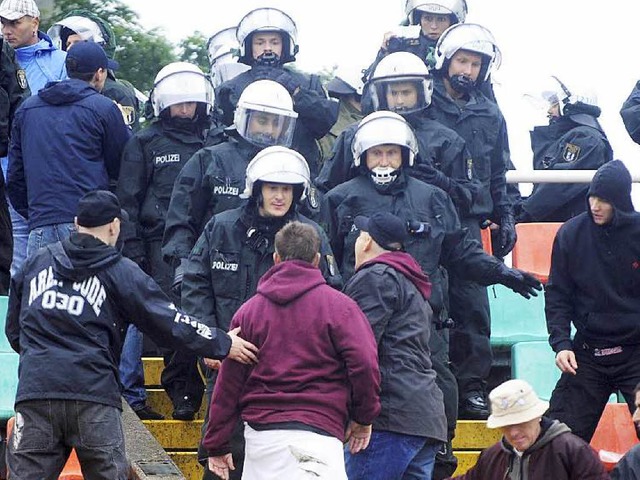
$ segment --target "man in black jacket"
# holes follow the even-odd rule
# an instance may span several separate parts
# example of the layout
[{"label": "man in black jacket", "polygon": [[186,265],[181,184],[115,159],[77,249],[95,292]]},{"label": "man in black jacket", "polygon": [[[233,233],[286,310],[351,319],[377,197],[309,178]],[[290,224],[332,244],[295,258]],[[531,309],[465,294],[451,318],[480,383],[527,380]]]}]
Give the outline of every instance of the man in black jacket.
[{"label": "man in black jacket", "polygon": [[[563,373],[551,397],[548,415],[567,424],[575,434],[589,443],[611,393],[621,390],[632,412],[635,407],[634,388],[640,381],[640,214],[635,212],[631,199],[631,176],[622,161],[614,160],[600,167],[593,179],[588,194],[587,211],[565,222],[556,235],[553,247],[549,280],[545,290],[546,314],[550,345],[556,353],[556,364]],[[575,337],[571,340],[571,323],[576,327]]]},{"label": "man in black jacket", "polygon": [[360,231],[355,247],[356,261],[356,272],[343,291],[357,302],[371,324],[377,342],[382,382],[381,400],[382,408],[380,415],[374,420],[371,440],[367,449],[356,454],[345,452],[347,473],[350,480],[384,480],[392,478],[431,478],[436,454],[441,443],[447,442],[447,428],[442,393],[436,383],[436,373],[432,367],[429,344],[433,312],[427,301],[431,293],[431,283],[413,257],[403,251],[403,244],[409,237],[406,223],[398,217],[388,212],[380,212],[368,217],[355,217],[355,225]]},{"label": "man in black jacket", "polygon": [[[6,157],[9,143],[9,134],[15,112],[22,101],[30,96],[25,73],[20,67],[15,59],[15,53],[8,43],[0,39],[0,157]],[[9,288],[10,270],[13,254],[12,226],[6,194],[4,176],[0,177],[0,295],[7,295]]]},{"label": "man in black jacket", "polygon": [[318,75],[308,75],[285,68],[284,64],[295,61],[295,56],[298,52],[296,23],[284,12],[274,8],[258,8],[248,13],[238,24],[237,37],[240,44],[240,53],[239,62],[251,66],[251,69],[220,85],[216,90],[216,106],[222,110],[224,123],[229,126],[233,120],[233,114],[243,90],[252,82],[262,79],[274,80],[284,86],[293,98],[294,110],[300,115],[296,126],[292,147],[307,159],[313,179],[318,174],[321,158],[317,141],[327,134],[338,118],[338,103],[328,98]]},{"label": "man in black jacket", "polygon": [[80,198],[75,222],[78,231],[62,242],[51,244],[35,253],[12,281],[6,330],[10,344],[20,355],[19,383],[16,399],[16,426],[8,448],[8,467],[11,478],[55,478],[63,468],[72,447],[76,449],[85,477],[97,479],[128,479],[128,465],[125,457],[123,432],[120,423],[121,400],[117,367],[125,331],[130,320],[159,343],[176,348],[186,348],[199,355],[221,359],[226,357],[249,363],[257,360],[255,347],[237,336],[237,331],[227,334],[183,313],[136,264],[125,258],[114,248],[119,235],[121,218],[125,216],[115,195],[107,191],[92,191]]}]

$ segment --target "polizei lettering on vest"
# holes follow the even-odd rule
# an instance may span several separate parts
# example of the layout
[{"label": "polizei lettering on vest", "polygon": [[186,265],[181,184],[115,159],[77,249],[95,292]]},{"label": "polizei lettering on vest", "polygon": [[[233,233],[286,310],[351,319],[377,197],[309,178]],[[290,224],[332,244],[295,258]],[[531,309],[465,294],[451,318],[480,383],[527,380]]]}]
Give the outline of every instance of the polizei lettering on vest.
[{"label": "polizei lettering on vest", "polygon": [[158,165],[168,163],[176,163],[180,162],[180,154],[164,154],[166,155],[162,155],[156,156],[154,160],[156,165]]},{"label": "polizei lettering on vest", "polygon": [[217,270],[233,271],[234,272],[238,270],[238,264],[236,263],[228,263],[220,261],[214,261],[212,264],[212,269]]},{"label": "polizei lettering on vest", "polygon": [[214,186],[213,191],[214,194],[219,195],[229,195],[238,196],[240,192],[238,187],[224,186]]}]

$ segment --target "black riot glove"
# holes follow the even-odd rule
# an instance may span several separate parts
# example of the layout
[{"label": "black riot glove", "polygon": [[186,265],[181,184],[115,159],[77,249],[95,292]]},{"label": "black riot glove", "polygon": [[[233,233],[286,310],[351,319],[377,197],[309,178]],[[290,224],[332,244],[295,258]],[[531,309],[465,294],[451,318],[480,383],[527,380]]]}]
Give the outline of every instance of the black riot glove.
[{"label": "black riot glove", "polygon": [[254,67],[254,78],[257,80],[265,79],[275,81],[285,87],[292,97],[294,93],[300,86],[300,85],[289,71],[283,68],[264,66]]},{"label": "black riot glove", "polygon": [[187,258],[182,258],[179,265],[175,268],[173,283],[172,281],[171,289],[176,298],[180,299],[181,295],[181,290],[185,271],[188,260]]},{"label": "black riot glove", "polygon": [[499,242],[498,248],[496,250],[495,255],[502,258],[506,256],[513,248],[516,242],[517,238],[515,227],[515,219],[512,213],[509,212],[502,215],[500,219]]},{"label": "black riot glove", "polygon": [[504,285],[519,294],[528,299],[532,296],[538,296],[537,292],[542,290],[542,285],[535,277],[528,273],[521,270],[510,268],[501,263],[501,267],[499,271],[498,282]]},{"label": "black riot glove", "polygon": [[437,186],[447,192],[451,189],[451,180],[443,173],[428,163],[420,163],[415,165],[409,170],[409,174],[415,178],[429,184]]}]

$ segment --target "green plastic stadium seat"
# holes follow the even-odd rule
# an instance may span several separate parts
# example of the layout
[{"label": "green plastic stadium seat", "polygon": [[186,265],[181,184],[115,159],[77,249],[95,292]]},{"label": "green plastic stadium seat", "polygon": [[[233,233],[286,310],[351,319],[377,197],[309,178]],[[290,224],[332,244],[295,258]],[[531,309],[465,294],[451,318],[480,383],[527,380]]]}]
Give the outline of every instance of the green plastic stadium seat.
[{"label": "green plastic stadium seat", "polygon": [[0,352],[0,422],[5,422],[14,415],[14,405],[18,382],[18,373],[19,355],[16,353]]},{"label": "green plastic stadium seat", "polygon": [[510,346],[518,342],[530,341],[547,340],[548,336],[544,311],[544,294],[540,291],[537,297],[532,297],[528,300],[504,286],[499,284],[488,288],[491,319],[491,346],[500,347]]},{"label": "green plastic stadium seat", "polygon": [[0,352],[13,352],[13,350],[9,344],[5,334],[5,330],[6,318],[8,307],[8,296],[0,296]]},{"label": "green plastic stadium seat", "polygon": [[[551,348],[547,341],[535,341],[531,342],[522,342],[514,344],[511,348],[511,368],[512,378],[522,379],[528,382],[541,399],[548,401],[550,398],[554,388],[561,375],[560,371],[555,364],[555,354]],[[612,393],[609,399],[609,403],[618,403],[618,398],[617,393]]]}]

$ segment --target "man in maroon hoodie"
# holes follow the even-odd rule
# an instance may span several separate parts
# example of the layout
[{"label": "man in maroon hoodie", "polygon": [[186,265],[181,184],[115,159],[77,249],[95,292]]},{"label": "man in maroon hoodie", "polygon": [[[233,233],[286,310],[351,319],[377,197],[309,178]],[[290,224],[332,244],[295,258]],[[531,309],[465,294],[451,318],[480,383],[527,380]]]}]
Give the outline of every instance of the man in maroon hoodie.
[{"label": "man in maroon hoodie", "polygon": [[346,439],[353,455],[368,446],[372,423],[380,411],[379,391],[380,383],[376,344],[369,323],[354,301],[327,285],[318,267],[320,240],[313,226],[291,221],[275,235],[274,266],[260,279],[256,295],[246,302],[233,317],[232,328],[240,327],[244,338],[260,348],[259,362],[250,368],[238,368],[231,362],[223,362],[212,397],[209,421],[203,443],[209,454],[209,468],[223,479],[229,479],[229,469],[234,469],[229,442],[239,417],[244,420],[246,445],[243,477],[259,479],[299,478],[304,472],[320,479],[346,480],[342,443]]},{"label": "man in maroon hoodie", "polygon": [[409,237],[407,224],[394,214],[376,213],[369,217],[357,216],[354,220],[360,234],[355,243],[355,262],[356,272],[345,287],[345,293],[357,302],[371,324],[377,343],[382,378],[381,413],[374,422],[371,443],[366,451],[357,455],[346,452],[346,467],[349,480],[384,480],[406,478],[431,479],[437,450],[447,439],[447,429],[442,392],[436,384],[436,374],[432,367],[429,342],[433,312],[427,301],[431,293],[431,284],[414,258],[402,249]]}]

